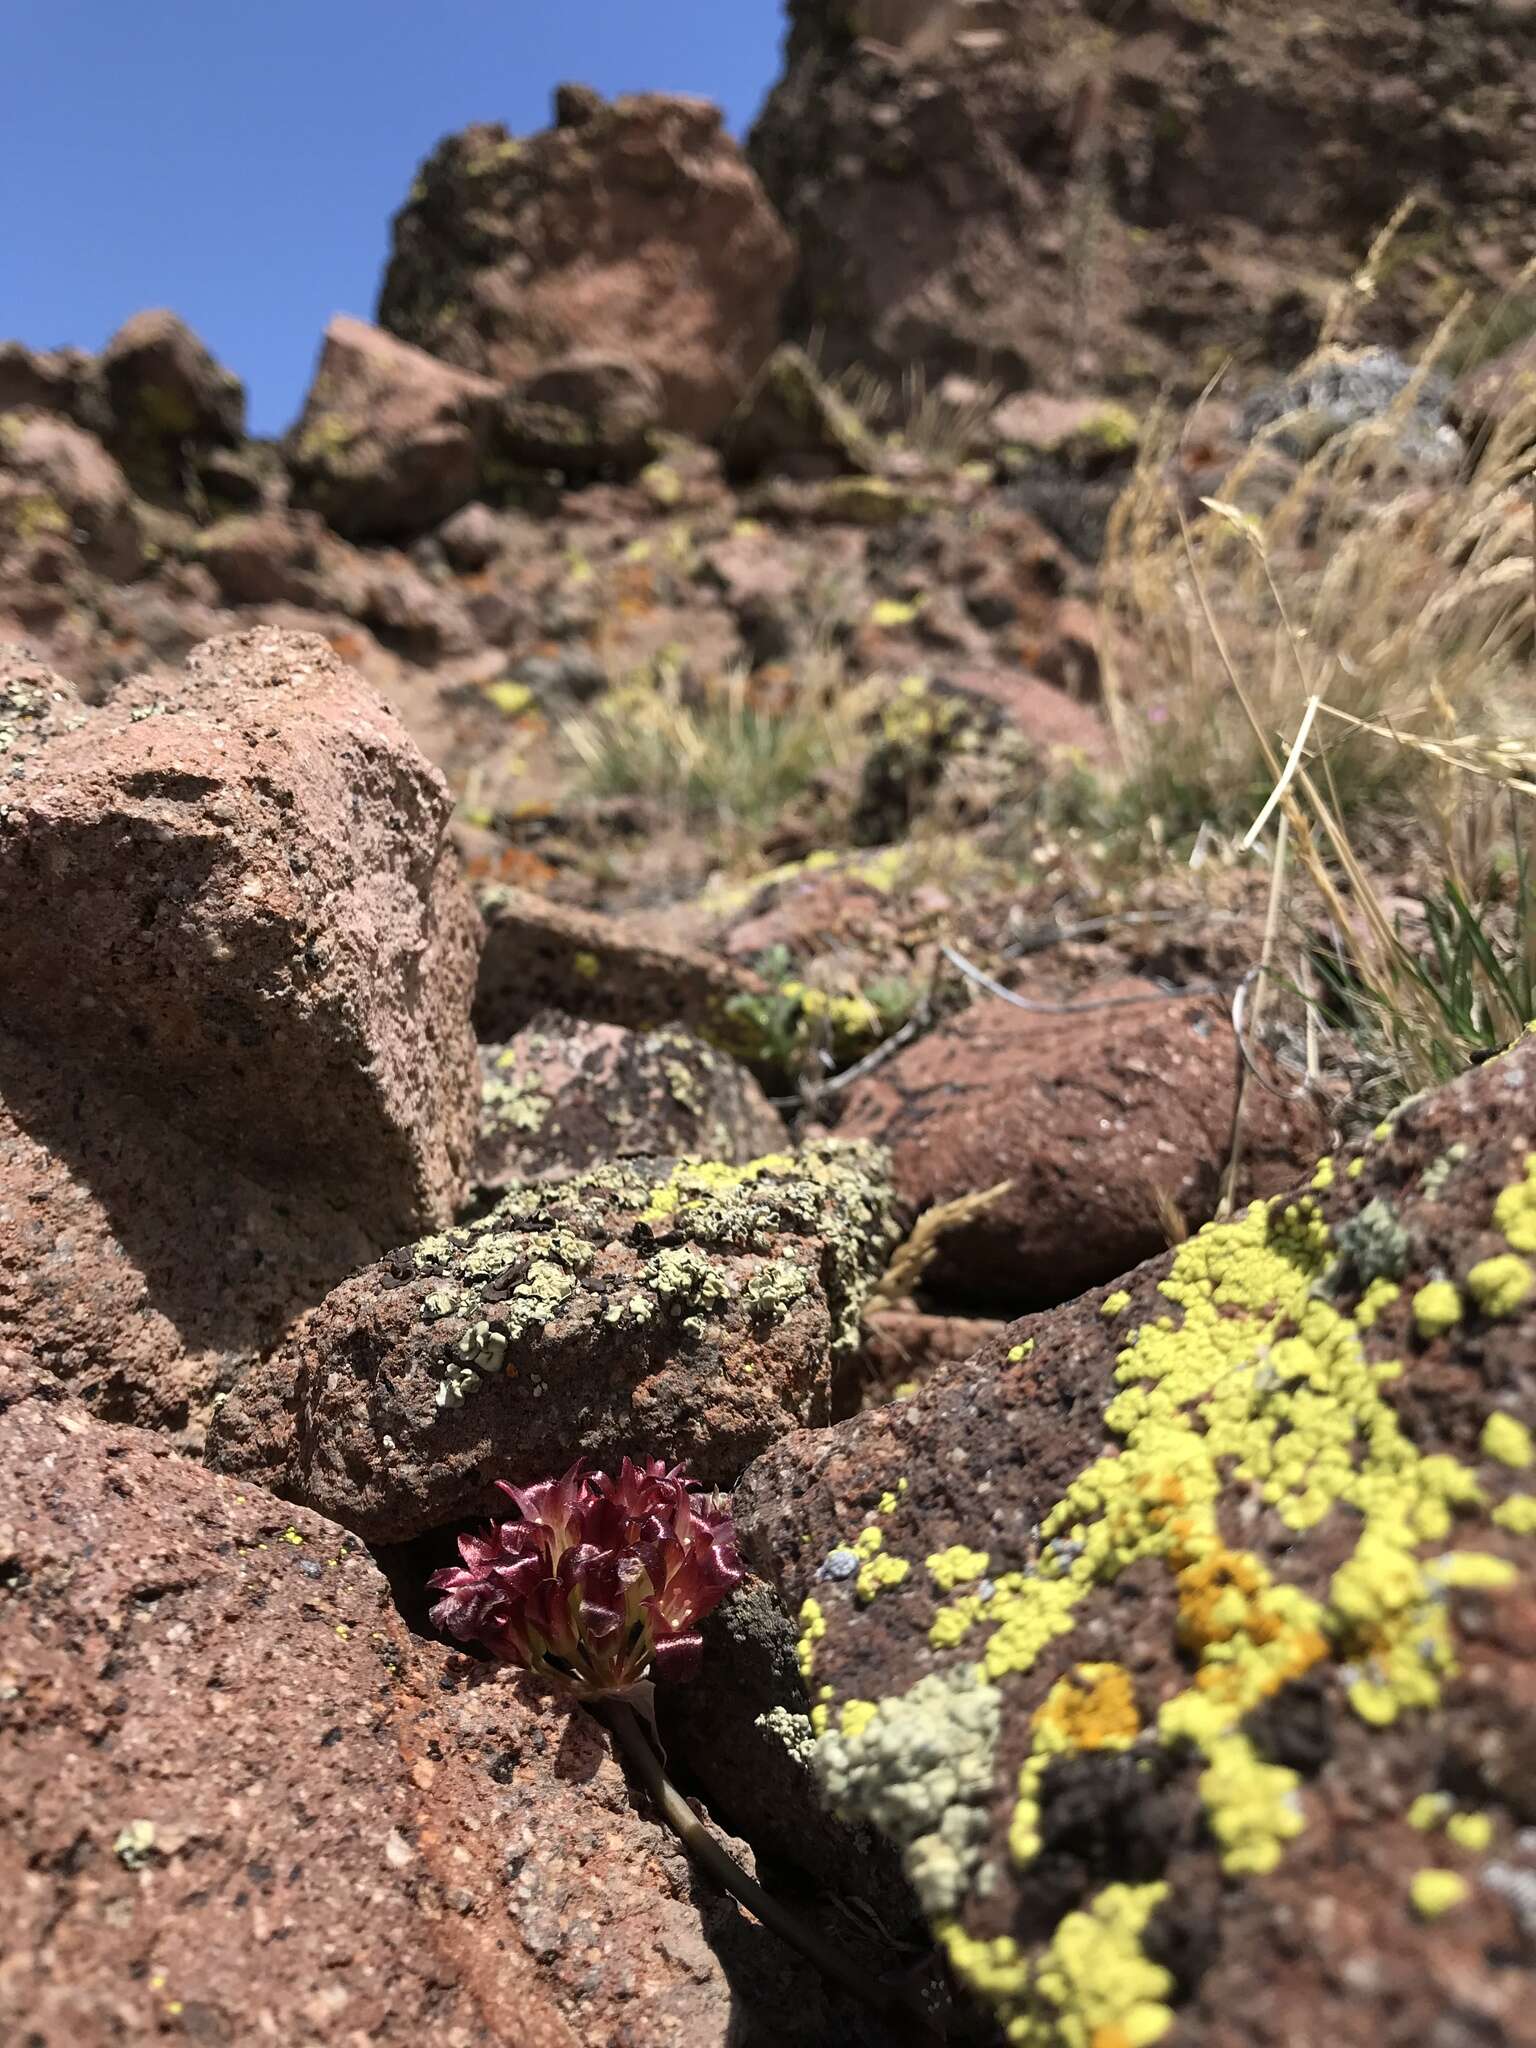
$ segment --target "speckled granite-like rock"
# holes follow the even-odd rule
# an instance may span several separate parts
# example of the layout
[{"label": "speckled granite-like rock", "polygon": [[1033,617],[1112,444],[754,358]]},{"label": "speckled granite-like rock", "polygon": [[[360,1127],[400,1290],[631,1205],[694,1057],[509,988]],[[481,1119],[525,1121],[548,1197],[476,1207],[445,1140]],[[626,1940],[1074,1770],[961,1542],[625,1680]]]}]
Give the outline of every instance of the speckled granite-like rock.
[{"label": "speckled granite-like rock", "polygon": [[1401,1112],[1361,1147],[1324,1161],[1306,1191],[1209,1228],[1113,1288],[1011,1325],[967,1363],[941,1370],[917,1393],[823,1432],[791,1435],[745,1473],[735,1499],[746,1554],[800,1617],[800,1660],[823,1734],[814,1759],[828,1799],[889,1834],[961,1978],[1026,2048],[1145,2043],[1210,2048],[1535,2041],[1536,1901],[1536,1038]]},{"label": "speckled granite-like rock", "polygon": [[305,1319],[291,1343],[247,1371],[220,1412],[209,1450],[213,1462],[305,1502],[374,1542],[398,1542],[498,1506],[497,1479],[528,1483],[585,1454],[600,1462],[626,1453],[686,1460],[706,1484],[726,1484],[787,1428],[824,1421],[834,1356],[856,1343],[859,1304],[894,1242],[893,1208],[878,1151],[830,1144],[768,1156],[746,1167],[650,1161],[621,1163],[510,1194],[483,1219],[407,1246],[345,1282]]},{"label": "speckled granite-like rock", "polygon": [[742,2048],[841,2041],[891,2048],[775,1940],[699,1877],[679,1845],[630,1792],[606,1734],[582,1709],[538,1696],[517,1676],[412,1638],[395,1613],[386,1582],[356,1541],[319,1517],[174,1456],[163,1438],[97,1424],[40,1378],[0,1360],[0,1875],[7,1902],[6,1946],[0,1956],[0,2037],[33,2048],[183,2040],[229,2048],[260,2040],[312,2048]]},{"label": "speckled granite-like rock", "polygon": [[734,1164],[760,1157],[784,1142],[784,1124],[748,1071],[689,1032],[674,1026],[637,1034],[611,1024],[586,1023],[549,1011],[506,1044],[481,1047],[481,1116],[474,1177],[482,1190],[500,1192],[525,1179],[563,1175],[616,1158],[694,1156]]}]

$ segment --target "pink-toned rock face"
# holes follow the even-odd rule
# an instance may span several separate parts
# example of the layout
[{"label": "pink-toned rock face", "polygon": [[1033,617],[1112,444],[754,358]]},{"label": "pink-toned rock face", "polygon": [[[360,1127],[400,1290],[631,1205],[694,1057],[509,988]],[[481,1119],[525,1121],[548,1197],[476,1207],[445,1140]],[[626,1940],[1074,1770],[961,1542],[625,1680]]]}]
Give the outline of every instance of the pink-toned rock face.
[{"label": "pink-toned rock face", "polygon": [[400,215],[378,311],[382,326],[445,359],[514,384],[575,349],[633,355],[659,378],[665,426],[706,436],[719,427],[778,338],[778,308],[792,266],[789,240],[736,145],[724,134],[718,109],[700,100],[641,93],[605,105],[593,95],[565,94],[560,103],[561,126],[515,141],[500,126],[475,126],[445,140],[424,166]]},{"label": "pink-toned rock face", "polygon": [[106,1414],[197,1431],[212,1394],[304,1308],[384,1245],[449,1217],[466,1183],[477,1102],[470,1015],[478,925],[446,842],[447,792],[382,705],[317,639],[262,629],[198,649],[174,683],[127,686],[106,710],[86,711],[66,684],[21,657],[0,659],[0,1124],[0,1325]]},{"label": "pink-toned rock face", "polygon": [[453,865],[443,859],[448,793],[391,716],[318,639],[260,629],[196,649],[178,689],[124,691],[82,727],[30,755],[8,782],[0,838],[0,948],[9,965],[0,1023],[140,1097],[165,1118],[273,1186],[303,1185],[341,1207],[383,1241],[447,1218],[464,1182],[473,1118],[472,1046],[466,1013],[476,954],[472,915]]},{"label": "pink-toned rock face", "polygon": [[172,312],[160,308],[135,315],[110,339],[96,369],[109,417],[105,438],[139,492],[154,500],[173,502],[183,499],[192,480],[192,464],[199,453],[216,446],[239,443],[245,432],[245,395],[239,379],[221,367],[197,336]]},{"label": "pink-toned rock face", "polygon": [[335,530],[355,539],[385,539],[422,533],[466,504],[476,493],[498,391],[495,383],[454,368],[361,321],[338,315],[328,325],[315,377],[288,448],[297,501],[322,513]]},{"label": "pink-toned rock face", "polygon": [[105,577],[122,581],[134,575],[143,562],[143,548],[128,483],[119,466],[93,436],[55,413],[22,410],[0,413],[0,567],[9,566],[7,558],[43,543],[78,554],[85,564]]},{"label": "pink-toned rock face", "polygon": [[856,2016],[830,2003],[810,1974],[693,1873],[676,1840],[636,1806],[605,1734],[582,1710],[535,1696],[517,1677],[412,1639],[396,1616],[386,1582],[358,1544],[324,1519],[174,1457],[162,1439],[99,1425],[13,1371],[0,1388],[0,1866],[9,1917],[0,1974],[0,2037],[41,2048],[162,2039],[369,2048],[726,2048],[739,1995],[763,2010],[797,2014],[781,2037],[802,2047],[863,2037]]},{"label": "pink-toned rock face", "polygon": [[[1012,1190],[992,1207],[945,1234],[928,1278],[947,1302],[1003,1311],[1062,1300],[1122,1273],[1166,1244],[1165,1200],[1192,1226],[1213,1214],[1231,1144],[1237,1051],[1224,1004],[1209,997],[1162,1001],[1149,983],[1127,981],[1094,987],[1080,1002],[1144,999],[1110,1007],[1032,1014],[986,997],[851,1087],[839,1132],[889,1145],[899,1197],[922,1208],[1010,1181]],[[1246,1192],[1271,1193],[1292,1183],[1328,1144],[1328,1125],[1312,1107],[1256,1087],[1248,1089],[1243,1150]]]}]

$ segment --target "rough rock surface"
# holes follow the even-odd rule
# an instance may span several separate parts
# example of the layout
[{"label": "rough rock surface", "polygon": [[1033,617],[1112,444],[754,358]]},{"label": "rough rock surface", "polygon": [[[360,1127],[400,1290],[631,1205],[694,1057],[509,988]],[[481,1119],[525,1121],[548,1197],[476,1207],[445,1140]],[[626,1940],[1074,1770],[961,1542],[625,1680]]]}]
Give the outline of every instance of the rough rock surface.
[{"label": "rough rock surface", "polygon": [[118,582],[132,577],[143,563],[143,542],[128,483],[120,468],[94,437],[55,413],[21,410],[0,414],[0,568],[11,568],[8,558],[20,551],[36,575],[40,545],[66,560],[72,555],[103,576]]},{"label": "rough rock surface", "polygon": [[[535,1697],[520,1681],[407,1635],[382,1577],[355,1541],[319,1517],[176,1459],[161,1439],[99,1425],[15,1371],[0,1398],[0,1744],[0,1870],[10,1914],[0,1973],[0,2033],[36,2048],[166,2038],[392,2048],[577,2048],[602,2042],[645,2048],[872,2038],[784,1949],[695,1876],[676,1841],[638,1808],[602,1731],[581,1711]],[[742,2033],[738,2002],[783,2018],[786,2033]]]},{"label": "rough rock surface", "polygon": [[821,377],[805,351],[793,344],[782,344],[763,366],[723,431],[722,444],[730,470],[749,477],[767,469],[808,478],[879,469],[879,448],[853,408]]},{"label": "rough rock surface", "polygon": [[[1067,997],[1061,1011],[1026,1012],[996,999],[982,999],[849,1088],[839,1131],[889,1146],[899,1197],[917,1209],[1011,1181],[1009,1194],[944,1234],[927,1281],[948,1305],[1003,1312],[1058,1302],[1123,1272],[1167,1243],[1167,1203],[1192,1227],[1214,1214],[1231,1145],[1238,1056],[1224,1004],[1209,995],[1171,1000],[1148,984],[1130,980],[1097,986],[1080,1006]],[[1246,1095],[1242,1154],[1248,1193],[1267,1194],[1287,1186],[1329,1140],[1325,1119],[1306,1102],[1251,1086]]]},{"label": "rough rock surface", "polygon": [[659,380],[649,365],[632,356],[579,351],[549,363],[508,392],[498,414],[497,437],[500,455],[514,464],[557,469],[577,479],[602,474],[634,474],[653,453],[653,436],[663,422],[663,398]]},{"label": "rough rock surface", "polygon": [[1110,1289],[1012,1325],[968,1364],[942,1371],[916,1394],[823,1432],[792,1435],[743,1476],[735,1504],[748,1555],[800,1616],[800,1656],[825,1734],[815,1764],[832,1799],[891,1835],[960,1975],[1020,2041],[1050,2048],[1089,2041],[1298,2048],[1301,2043],[1531,2042],[1536,1899],[1536,1383],[1531,1367],[1536,1291],[1536,1042],[1529,1039],[1451,1087],[1407,1105],[1367,1141],[1323,1161],[1308,1190],[1207,1229]]},{"label": "rough rock surface", "polygon": [[860,361],[889,376],[915,362],[1012,382],[1154,384],[1167,373],[1195,388],[1229,351],[1254,344],[1276,361],[1296,360],[1315,337],[1326,293],[1351,276],[1383,222],[1407,192],[1425,192],[1400,260],[1384,268],[1371,318],[1377,334],[1395,343],[1430,332],[1460,282],[1493,299],[1531,253],[1536,26],[1523,3],[1466,11],[1337,0],[1297,13],[1181,0],[1108,12],[1094,0],[791,0],[785,72],[751,135],[750,157],[800,245],[800,268],[787,313],[791,333],[821,330],[832,369]]},{"label": "rough rock surface", "polygon": [[481,1117],[474,1175],[480,1189],[500,1192],[525,1179],[564,1175],[617,1158],[690,1156],[740,1165],[772,1151],[786,1140],[783,1122],[750,1074],[725,1055],[675,1025],[637,1034],[615,1025],[581,1023],[553,1011],[538,1018],[508,1044],[481,1047]]},{"label": "rough rock surface", "polygon": [[214,447],[237,445],[245,434],[245,393],[239,379],[219,365],[199,338],[172,312],[161,309],[136,314],[109,341],[96,368],[109,418],[106,441],[138,493],[152,501],[178,502],[197,492],[196,465]]},{"label": "rough rock surface", "polygon": [[470,501],[478,488],[499,393],[495,383],[450,366],[358,320],[339,315],[328,325],[314,381],[288,447],[296,502],[317,509],[337,531],[353,539],[412,536],[431,527]]},{"label": "rough rock surface", "polygon": [[479,901],[486,928],[473,1018],[482,1041],[506,1041],[544,1010],[555,1009],[592,1022],[616,1023],[637,1031],[675,1023],[715,1043],[732,1044],[740,1035],[731,1007],[740,998],[763,993],[757,976],[705,952],[660,944],[632,932],[622,921],[552,903],[517,886],[499,885],[483,890]]},{"label": "rough rock surface", "polygon": [[568,93],[557,102],[558,126],[527,139],[512,139],[501,125],[477,125],[445,140],[424,165],[399,216],[379,306],[380,325],[446,360],[513,384],[575,349],[638,355],[660,381],[665,426],[706,437],[721,424],[778,338],[779,303],[792,266],[789,240],[714,107],[701,100],[642,93],[605,104],[594,94]]},{"label": "rough rock surface", "polygon": [[447,794],[391,717],[317,639],[259,632],[204,646],[173,685],[125,689],[108,709],[88,711],[65,683],[12,649],[0,655],[0,1158],[0,1327],[105,1414],[197,1433],[211,1397],[304,1308],[400,1233],[447,1220],[466,1184],[474,1131],[476,1066],[467,1013],[475,974],[476,919],[445,843]]},{"label": "rough rock surface", "polygon": [[475,962],[472,911],[444,846],[448,793],[394,720],[319,639],[259,629],[196,649],[177,689],[125,691],[81,726],[28,755],[8,780],[0,836],[0,948],[8,963],[0,1020],[21,1038],[71,1056],[273,1186],[303,1185],[343,1206],[377,1242],[447,1218],[463,1187],[473,1132],[474,1090],[466,1006]]},{"label": "rough rock surface", "polygon": [[496,1479],[528,1483],[586,1454],[599,1463],[628,1453],[687,1460],[706,1484],[729,1483],[758,1451],[795,1424],[824,1420],[834,1356],[856,1343],[859,1306],[895,1235],[881,1159],[868,1149],[832,1146],[769,1156],[747,1167],[632,1161],[510,1195],[484,1218],[406,1247],[342,1284],[302,1324],[288,1347],[248,1370],[218,1415],[210,1459],[315,1507],[372,1542],[398,1542],[497,1506]]}]

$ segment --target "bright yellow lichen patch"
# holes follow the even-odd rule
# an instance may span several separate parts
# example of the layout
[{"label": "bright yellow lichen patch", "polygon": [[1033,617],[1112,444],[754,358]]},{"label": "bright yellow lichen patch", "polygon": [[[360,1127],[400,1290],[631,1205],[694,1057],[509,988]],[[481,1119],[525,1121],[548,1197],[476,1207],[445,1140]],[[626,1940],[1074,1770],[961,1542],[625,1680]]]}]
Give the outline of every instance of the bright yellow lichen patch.
[{"label": "bright yellow lichen patch", "polygon": [[1170,1972],[1144,1955],[1141,1937],[1167,1892],[1166,1884],[1109,1885],[1085,1909],[1066,1914],[1037,1963],[1024,1959],[1010,1936],[977,1942],[952,1922],[939,1929],[956,1973],[987,1995],[1007,2019],[1007,2039],[1021,2048],[1151,2048],[1172,2026],[1173,2014],[1168,2002],[1174,1987]]},{"label": "bright yellow lichen patch", "polygon": [[858,1736],[876,1716],[878,1709],[874,1702],[859,1700],[850,1700],[843,1705],[839,1719],[839,1731],[844,1738],[853,1738]]},{"label": "bright yellow lichen patch", "polygon": [[819,1603],[813,1598],[807,1598],[802,1604],[798,1615],[801,1631],[797,1646],[797,1662],[802,1678],[809,1681],[814,1669],[816,1646],[826,1636],[827,1626],[824,1613]]},{"label": "bright yellow lichen patch", "polygon": [[1503,1189],[1494,1203],[1493,1224],[1504,1236],[1515,1252],[1536,1253],[1536,1152],[1525,1158],[1523,1180]]},{"label": "bright yellow lichen patch", "polygon": [[929,1555],[925,1565],[939,1591],[952,1592],[957,1586],[983,1579],[989,1567],[989,1555],[986,1551],[974,1550],[963,1544],[955,1544],[942,1551]]},{"label": "bright yellow lichen patch", "polygon": [[1107,1318],[1117,1317],[1130,1305],[1131,1297],[1127,1291],[1121,1289],[1113,1292],[1105,1298],[1101,1306],[1101,1314]]},{"label": "bright yellow lichen patch", "polygon": [[1333,1186],[1335,1178],[1334,1163],[1332,1157],[1326,1157],[1319,1161],[1310,1183],[1312,1190],[1325,1191]]},{"label": "bright yellow lichen patch", "polygon": [[1486,1419],[1481,1435],[1481,1448],[1485,1455],[1511,1468],[1524,1469],[1536,1462],[1536,1453],[1530,1429],[1517,1418],[1502,1411],[1494,1411]]},{"label": "bright yellow lichen patch", "polygon": [[653,1225],[682,1210],[711,1202],[767,1176],[808,1173],[815,1177],[815,1164],[786,1153],[768,1154],[741,1167],[717,1161],[685,1160],[654,1193],[641,1221]]},{"label": "bright yellow lichen patch", "polygon": [[1035,1349],[1035,1339],[1029,1339],[1011,1347],[1007,1354],[1007,1358],[1010,1363],[1022,1362],[1028,1359]]},{"label": "bright yellow lichen patch", "polygon": [[1450,1330],[1462,1320],[1463,1312],[1460,1294],[1452,1281],[1440,1280],[1429,1282],[1415,1293],[1412,1304],[1416,1327],[1421,1338],[1430,1340]]},{"label": "bright yellow lichen patch", "polygon": [[[1179,1647],[1192,1666],[1188,1683],[1142,1728],[1128,1674],[1119,1665],[1077,1664],[1036,1711],[1008,1839],[1013,1860],[1026,1864],[1039,1848],[1039,1794],[1053,1757],[1133,1744],[1191,1745],[1201,1757],[1200,1796],[1225,1869],[1235,1876],[1273,1871],[1306,1821],[1298,1774],[1265,1760],[1243,1728],[1254,1707],[1318,1665],[1335,1664],[1356,1713],[1375,1726],[1435,1704],[1457,1667],[1451,1590],[1507,1586],[1517,1575],[1505,1558],[1446,1548],[1459,1516],[1477,1511],[1520,1533],[1536,1533],[1536,1497],[1489,1504],[1476,1472],[1449,1455],[1420,1451],[1384,1392],[1403,1365],[1367,1359],[1361,1337],[1400,1290],[1377,1280],[1348,1314],[1319,1283],[1335,1269],[1334,1244],[1316,1206],[1308,1200],[1208,1227],[1176,1250],[1160,1290],[1173,1309],[1133,1328],[1119,1353],[1106,1425],[1118,1441],[1075,1479],[1041,1523],[1036,1563],[977,1581],[991,1561],[958,1545],[927,1560],[935,1585],[955,1596],[932,1617],[928,1641],[939,1650],[981,1633],[975,1667],[990,1685],[1029,1671],[1052,1641],[1072,1635],[1088,1597],[1135,1566],[1156,1562],[1173,1581]],[[1030,1954],[1011,1938],[975,1939],[953,1920],[939,1927],[957,1972],[996,2007],[1010,2041],[1036,2048],[1114,2048],[1159,2038],[1171,2023],[1166,1975],[1141,1950],[1141,1932],[1163,1888],[1111,1886],[1061,1924],[1048,1948]],[[1322,1594],[1308,1594],[1234,1539],[1244,1524],[1233,1506],[1260,1505],[1297,1536],[1342,1515],[1353,1543]],[[1486,1314],[1511,1314],[1532,1290],[1532,1269],[1514,1253],[1472,1269],[1467,1289]],[[1412,1302],[1420,1334],[1440,1334],[1461,1318],[1462,1298],[1449,1282],[1430,1282]],[[1413,1904],[1421,1914],[1449,1910],[1465,1893],[1455,1873],[1424,1871],[1414,1883]],[[1452,1809],[1429,1794],[1408,1815],[1417,1827],[1437,1826]],[[1505,1464],[1518,1441],[1495,1421],[1483,1452]],[[1451,1838],[1474,1849],[1485,1831],[1466,1815]]]},{"label": "bright yellow lichen patch", "polygon": [[1419,1871],[1411,1881],[1410,1896],[1414,1910],[1419,1917],[1426,1920],[1436,1918],[1464,1903],[1470,1894],[1470,1887],[1463,1877],[1449,1870],[1432,1868]]},{"label": "bright yellow lichen patch", "polygon": [[1484,1853],[1491,1844],[1494,1832],[1492,1818],[1485,1812],[1468,1812],[1453,1815],[1445,1822],[1445,1832],[1448,1838],[1459,1847],[1473,1854]]},{"label": "bright yellow lichen patch", "polygon": [[1512,1315],[1530,1295],[1536,1277],[1525,1260],[1511,1253],[1483,1260],[1473,1267],[1467,1275],[1467,1287],[1482,1314],[1491,1318],[1502,1318]]},{"label": "bright yellow lichen patch", "polygon": [[881,1590],[900,1584],[910,1574],[911,1566],[907,1560],[887,1555],[873,1557],[860,1570],[855,1581],[856,1595],[861,1605],[872,1601]]}]

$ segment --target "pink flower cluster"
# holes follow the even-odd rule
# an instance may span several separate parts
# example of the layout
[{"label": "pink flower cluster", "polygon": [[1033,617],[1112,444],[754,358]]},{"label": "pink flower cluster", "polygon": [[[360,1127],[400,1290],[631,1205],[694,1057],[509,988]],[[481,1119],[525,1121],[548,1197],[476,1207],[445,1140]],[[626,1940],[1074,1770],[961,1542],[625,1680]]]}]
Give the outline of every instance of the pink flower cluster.
[{"label": "pink flower cluster", "polygon": [[691,1677],[702,1647],[696,1626],[743,1578],[727,1501],[703,1494],[680,1466],[669,1469],[658,1459],[636,1465],[626,1458],[617,1477],[586,1471],[580,1460],[561,1478],[521,1488],[499,1483],[520,1510],[521,1519],[492,1525],[484,1537],[460,1537],[461,1566],[436,1572],[428,1584],[441,1595],[431,1611],[434,1624],[461,1640],[472,1641],[584,1698],[622,1691],[652,1677]]}]

